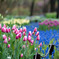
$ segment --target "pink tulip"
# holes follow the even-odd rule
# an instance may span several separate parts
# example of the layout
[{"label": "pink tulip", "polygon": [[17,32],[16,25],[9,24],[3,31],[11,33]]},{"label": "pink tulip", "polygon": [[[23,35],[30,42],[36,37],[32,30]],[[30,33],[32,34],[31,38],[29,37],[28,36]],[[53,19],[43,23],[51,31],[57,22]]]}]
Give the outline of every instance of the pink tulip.
[{"label": "pink tulip", "polygon": [[39,32],[37,32],[36,35],[37,37],[39,34]]},{"label": "pink tulip", "polygon": [[23,33],[22,32],[22,28],[20,28],[19,32]]},{"label": "pink tulip", "polygon": [[5,34],[4,33],[3,38],[5,40],[7,38]]},{"label": "pink tulip", "polygon": [[5,44],[7,44],[7,37],[4,41]]},{"label": "pink tulip", "polygon": [[6,28],[4,27],[2,27],[2,32],[6,32]]},{"label": "pink tulip", "polygon": [[17,29],[13,30],[14,33],[17,33],[15,32],[19,29],[15,28]]},{"label": "pink tulip", "polygon": [[15,24],[14,26],[13,24],[12,30],[15,30],[16,28]]},{"label": "pink tulip", "polygon": [[28,34],[30,36],[32,36],[32,34],[30,30]]},{"label": "pink tulip", "polygon": [[23,56],[23,54],[21,54],[21,59]]},{"label": "pink tulip", "polygon": [[24,37],[26,34],[24,31],[23,33]]},{"label": "pink tulip", "polygon": [[33,49],[36,51],[37,49],[38,48]]},{"label": "pink tulip", "polygon": [[27,41],[27,36],[24,36],[23,41]]},{"label": "pink tulip", "polygon": [[9,43],[7,47],[10,48],[10,44]]},{"label": "pink tulip", "polygon": [[5,24],[2,26],[6,28],[6,25]]},{"label": "pink tulip", "polygon": [[31,44],[35,43],[34,42],[34,40],[31,40]]},{"label": "pink tulip", "polygon": [[28,36],[28,40],[30,43],[31,39],[31,36]]},{"label": "pink tulip", "polygon": [[22,48],[25,48],[25,45],[23,45]]},{"label": "pink tulip", "polygon": [[31,42],[31,47],[33,45]]},{"label": "pink tulip", "polygon": [[10,37],[8,37],[8,41],[10,41]]},{"label": "pink tulip", "polygon": [[19,39],[19,34],[17,34],[16,37],[16,39]]},{"label": "pink tulip", "polygon": [[37,32],[37,27],[35,27],[34,30],[34,32]]},{"label": "pink tulip", "polygon": [[1,29],[1,23],[0,25],[0,31]]},{"label": "pink tulip", "polygon": [[6,33],[10,32],[9,31],[8,27],[7,29],[6,27]]},{"label": "pink tulip", "polygon": [[24,27],[23,30],[23,32],[26,32],[26,27]]},{"label": "pink tulip", "polygon": [[10,27],[9,30],[8,28],[9,32],[11,31]]},{"label": "pink tulip", "polygon": [[36,40],[40,40],[40,36],[38,35]]},{"label": "pink tulip", "polygon": [[19,38],[21,38],[21,31],[19,34]]},{"label": "pink tulip", "polygon": [[17,28],[17,32],[16,30],[15,34],[19,34],[19,30]]},{"label": "pink tulip", "polygon": [[37,47],[40,48],[40,45]]},{"label": "pink tulip", "polygon": [[34,35],[35,32],[33,30],[32,34]]},{"label": "pink tulip", "polygon": [[42,42],[41,41],[40,46],[42,46]]}]

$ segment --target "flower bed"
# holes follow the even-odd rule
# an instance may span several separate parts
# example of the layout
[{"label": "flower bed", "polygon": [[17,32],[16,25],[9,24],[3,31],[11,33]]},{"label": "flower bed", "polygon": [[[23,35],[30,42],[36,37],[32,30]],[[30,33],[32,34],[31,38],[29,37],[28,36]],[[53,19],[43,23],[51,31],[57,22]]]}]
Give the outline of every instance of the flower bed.
[{"label": "flower bed", "polygon": [[40,23],[39,22],[39,26],[38,30],[45,30],[56,29],[56,30],[59,29],[59,21],[53,20],[55,21],[48,20],[50,21],[46,20],[44,21]]},{"label": "flower bed", "polygon": [[[41,51],[39,49],[42,46],[42,42],[41,41],[39,45],[40,35],[39,35],[39,32],[37,32],[37,28],[35,27],[35,29],[33,30],[33,32],[29,31],[28,35],[26,34],[27,30],[25,26],[24,28],[21,28],[18,30],[18,28],[15,25],[13,25],[12,29],[10,27],[6,27],[5,23],[3,26],[0,24],[0,34],[1,36],[0,36],[0,58],[4,59],[9,58],[9,55],[12,59],[19,59],[20,58],[20,59],[24,59],[25,58],[25,59],[30,59],[30,58],[33,59],[33,56],[37,51]],[[36,37],[35,41],[34,38],[32,37],[32,35],[35,35]],[[36,44],[36,41],[37,41],[37,44]],[[36,32],[37,32],[37,33]],[[36,33],[36,34],[35,34]],[[38,49],[38,50],[37,49]]]}]

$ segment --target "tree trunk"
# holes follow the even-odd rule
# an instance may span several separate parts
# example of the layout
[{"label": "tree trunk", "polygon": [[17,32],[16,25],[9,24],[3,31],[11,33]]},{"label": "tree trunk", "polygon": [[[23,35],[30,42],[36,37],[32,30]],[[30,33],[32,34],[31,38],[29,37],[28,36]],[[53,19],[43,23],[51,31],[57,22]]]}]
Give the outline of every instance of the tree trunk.
[{"label": "tree trunk", "polygon": [[30,10],[30,16],[34,15],[33,14],[33,12],[35,1],[36,0],[32,0],[32,2]]},{"label": "tree trunk", "polygon": [[54,12],[55,10],[55,4],[56,0],[50,0],[51,8],[51,10],[49,11]]},{"label": "tree trunk", "polygon": [[58,1],[58,5],[57,12],[57,16],[55,17],[59,18],[59,0]]}]

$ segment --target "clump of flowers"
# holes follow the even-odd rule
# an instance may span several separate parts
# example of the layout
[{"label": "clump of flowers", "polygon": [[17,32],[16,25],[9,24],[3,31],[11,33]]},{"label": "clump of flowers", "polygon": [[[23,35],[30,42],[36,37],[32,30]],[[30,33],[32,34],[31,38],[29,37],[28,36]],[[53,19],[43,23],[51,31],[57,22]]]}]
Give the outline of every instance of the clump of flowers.
[{"label": "clump of flowers", "polygon": [[49,29],[47,30],[52,29],[58,29],[59,27],[59,21],[55,20],[54,21],[50,20],[48,20],[50,21],[46,20],[38,24],[40,25],[39,29],[40,28],[39,30],[46,30]]},{"label": "clump of flowers", "polygon": [[[28,58],[33,58],[33,56],[39,49],[42,45],[42,42],[39,44],[40,37],[39,32],[38,33],[36,26],[33,31],[34,32],[29,31],[27,35],[27,28],[25,27],[18,29],[14,24],[12,28],[8,27],[7,28],[5,24],[2,26],[0,23],[0,32],[1,38],[0,36],[1,42],[1,48],[4,50],[0,52],[2,53],[5,52],[4,56],[7,58],[7,56],[11,56],[12,58],[12,59],[16,58],[14,59],[24,58],[28,59],[26,58],[30,59]],[[37,36],[36,37],[36,38],[34,41],[33,35]],[[2,57],[1,57],[2,59],[4,58]],[[37,40],[37,45],[36,43]]]}]

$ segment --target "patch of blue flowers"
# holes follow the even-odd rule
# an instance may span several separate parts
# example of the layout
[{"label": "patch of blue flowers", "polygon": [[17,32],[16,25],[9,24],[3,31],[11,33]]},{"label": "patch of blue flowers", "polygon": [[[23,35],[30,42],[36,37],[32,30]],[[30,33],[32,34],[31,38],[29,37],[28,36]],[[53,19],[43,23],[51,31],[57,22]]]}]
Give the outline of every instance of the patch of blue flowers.
[{"label": "patch of blue flowers", "polygon": [[[50,30],[52,29],[44,31],[39,31],[40,35],[40,39],[39,44],[41,41],[43,45],[40,49],[44,55],[44,50],[41,48],[44,47],[44,44],[49,45],[49,44],[52,39],[54,39],[53,43],[51,44],[54,44],[56,46],[56,50],[59,50],[59,30]],[[27,34],[29,31],[33,32],[33,30],[36,26],[38,29],[39,25],[38,24],[40,23],[36,22],[32,23],[34,22],[30,23],[29,25],[25,25],[25,26],[27,29]],[[54,55],[53,55],[55,51],[53,51],[51,58],[53,59],[54,57]],[[45,51],[45,55],[46,54],[48,50],[48,46]],[[49,59],[49,53],[46,57],[46,59]],[[33,36],[35,40],[35,38],[37,37]],[[42,59],[44,59],[43,57]]]}]

